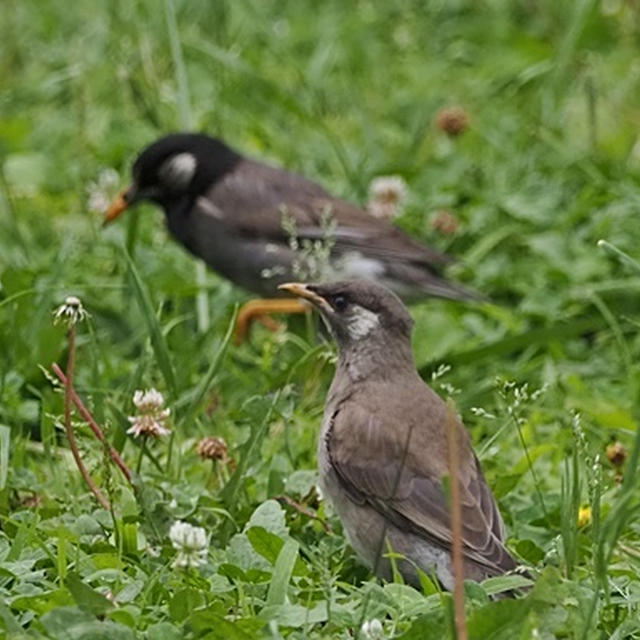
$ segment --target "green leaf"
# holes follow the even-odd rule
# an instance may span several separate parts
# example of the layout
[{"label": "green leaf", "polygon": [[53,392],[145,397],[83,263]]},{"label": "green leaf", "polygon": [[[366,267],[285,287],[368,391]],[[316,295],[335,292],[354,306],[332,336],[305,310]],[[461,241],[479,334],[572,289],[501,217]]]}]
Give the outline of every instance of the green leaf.
[{"label": "green leaf", "polygon": [[100,621],[87,612],[75,607],[60,607],[49,612],[42,617],[40,621],[44,629],[48,632],[48,636],[57,640],[134,640],[135,636],[132,630],[120,624],[108,620]]},{"label": "green leaf", "polygon": [[285,604],[287,589],[298,554],[299,545],[294,539],[287,539],[284,544],[276,561],[274,568],[271,582],[267,596],[267,605]]},{"label": "green leaf", "polygon": [[318,479],[318,472],[315,470],[303,470],[296,470],[286,479],[285,490],[287,494],[296,494],[301,497],[306,496],[317,483]]},{"label": "green leaf", "polygon": [[145,584],[143,580],[137,579],[127,584],[119,591],[115,597],[115,601],[120,604],[125,604],[133,601],[137,595],[141,592]]},{"label": "green leaf", "polygon": [[66,577],[65,583],[75,602],[81,610],[96,616],[104,615],[108,611],[114,606],[107,598],[84,583],[78,574],[74,572],[69,572]]},{"label": "green leaf", "polygon": [[299,628],[308,625],[324,622],[328,619],[328,609],[326,601],[318,601],[311,609],[298,604],[269,605],[264,607],[260,613],[260,618],[266,621],[276,619],[279,625],[286,627]]},{"label": "green leaf", "polygon": [[204,597],[203,593],[193,588],[186,588],[176,592],[169,602],[169,612],[172,619],[176,622],[183,622],[193,610],[201,606],[204,602]]},{"label": "green leaf", "polygon": [[3,622],[5,631],[9,634],[17,637],[24,630],[3,600],[0,600],[0,618]]},{"label": "green leaf", "polygon": [[138,527],[137,523],[133,522],[123,523],[120,520],[124,553],[133,554],[137,554]]},{"label": "green leaf", "polygon": [[490,596],[509,591],[530,587],[534,584],[532,580],[524,576],[515,574],[489,578],[483,581],[481,585],[486,594]]},{"label": "green leaf", "polygon": [[415,619],[408,630],[397,638],[400,640],[424,640],[428,638],[436,639],[453,637],[446,634],[446,626],[442,608],[439,608]]},{"label": "green leaf", "polygon": [[245,534],[254,550],[267,560],[272,565],[275,563],[284,543],[283,539],[277,535],[268,531],[263,527],[256,526],[247,530]]},{"label": "green leaf", "polygon": [[470,640],[513,640],[520,637],[520,632],[531,606],[529,600],[516,600],[510,599],[493,602],[474,611],[467,621],[468,636]]},{"label": "green leaf", "polygon": [[286,525],[286,518],[285,513],[280,503],[275,500],[269,499],[257,507],[252,514],[247,524],[247,528],[254,527],[261,527],[279,536],[284,536],[288,534],[288,529]]},{"label": "green leaf", "polygon": [[545,554],[543,550],[533,541],[529,539],[525,539],[517,542],[515,548],[517,554],[530,564],[535,565],[543,559]]},{"label": "green leaf", "polygon": [[253,640],[259,637],[258,631],[264,626],[264,622],[256,618],[228,620],[214,611],[206,610],[203,610],[192,613],[189,619],[190,625],[198,632],[207,632],[206,638],[225,640]]},{"label": "green leaf", "polygon": [[167,622],[159,622],[161,623],[154,624],[148,627],[146,631],[146,640],[181,640],[184,636],[183,630]]}]

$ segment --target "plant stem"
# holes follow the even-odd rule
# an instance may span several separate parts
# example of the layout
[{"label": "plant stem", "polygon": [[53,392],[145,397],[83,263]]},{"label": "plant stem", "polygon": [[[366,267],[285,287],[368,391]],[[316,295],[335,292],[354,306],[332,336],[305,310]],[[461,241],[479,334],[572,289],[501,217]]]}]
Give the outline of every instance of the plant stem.
[{"label": "plant stem", "polygon": [[[70,398],[76,407],[80,415],[87,423],[99,441],[104,443],[105,437],[103,432],[74,389],[70,380],[68,385]],[[127,480],[131,483],[131,472],[118,453],[110,444],[109,447],[109,453],[112,460],[120,469]],[[65,386],[66,392],[68,379],[57,364],[53,362],[52,369],[54,373]]]},{"label": "plant stem", "polygon": [[450,485],[451,511],[451,525],[452,543],[451,547],[453,580],[453,594],[456,636],[457,640],[466,640],[468,636],[465,619],[464,602],[464,574],[462,540],[462,520],[459,475],[460,460],[459,455],[459,428],[452,402],[449,398],[447,409],[447,418],[448,460]]},{"label": "plant stem", "polygon": [[91,478],[81,458],[77,445],[71,422],[71,398],[72,384],[75,361],[75,326],[71,324],[68,335],[69,343],[69,352],[67,364],[64,399],[64,419],[65,431],[73,457],[85,482],[98,501],[104,509],[110,510],[109,503],[97,487]]},{"label": "plant stem", "polygon": [[136,475],[140,475],[142,460],[146,451],[147,437],[146,435],[142,435],[142,438],[140,450],[136,466]]}]

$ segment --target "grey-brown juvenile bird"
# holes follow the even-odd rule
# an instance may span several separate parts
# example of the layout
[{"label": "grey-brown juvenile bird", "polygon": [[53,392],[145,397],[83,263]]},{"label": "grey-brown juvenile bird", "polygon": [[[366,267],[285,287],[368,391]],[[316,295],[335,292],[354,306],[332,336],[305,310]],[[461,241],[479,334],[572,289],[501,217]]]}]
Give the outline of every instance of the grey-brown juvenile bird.
[{"label": "grey-brown juvenile bird", "polygon": [[414,365],[410,341],[412,319],[401,301],[385,287],[369,281],[344,281],[317,285],[293,283],[283,284],[281,288],[312,303],[323,316],[338,344],[339,354],[336,372],[327,397],[318,448],[318,460],[321,484],[336,509],[350,542],[364,563],[382,577],[390,577],[390,564],[380,556],[387,553],[386,543],[405,558],[397,564],[406,581],[417,586],[416,566],[429,575],[434,573],[445,588],[452,589],[451,532],[448,494],[442,480],[449,476],[447,424],[458,430],[459,465],[457,471],[461,497],[462,538],[465,578],[478,581],[514,569],[516,564],[505,547],[502,521],[493,497],[487,485],[465,429],[443,400],[419,377]]}]

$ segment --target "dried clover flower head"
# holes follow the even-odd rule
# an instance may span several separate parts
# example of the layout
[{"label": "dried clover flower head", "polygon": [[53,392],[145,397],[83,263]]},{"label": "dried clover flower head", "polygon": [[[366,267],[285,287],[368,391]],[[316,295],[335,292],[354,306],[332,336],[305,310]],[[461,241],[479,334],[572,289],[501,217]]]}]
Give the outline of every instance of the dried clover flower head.
[{"label": "dried clover flower head", "polygon": [[389,219],[396,217],[399,212],[399,206],[406,197],[408,191],[406,183],[402,177],[398,176],[381,176],[372,180],[369,186],[369,201],[367,205],[367,211],[373,216],[378,218]]},{"label": "dried clover flower head", "polygon": [[169,535],[172,545],[178,552],[171,566],[184,568],[200,566],[206,562],[209,540],[204,528],[194,526],[188,523],[181,521],[176,521],[170,528]]},{"label": "dried clover flower head", "polygon": [[78,322],[89,316],[89,315],[84,308],[80,299],[75,296],[68,296],[62,305],[61,305],[53,312],[54,324],[61,322],[65,324],[69,327],[73,326]]},{"label": "dried clover flower head", "polygon": [[433,229],[445,234],[454,234],[457,230],[459,226],[459,222],[456,216],[455,216],[449,211],[444,209],[435,212],[430,221],[430,225]]},{"label": "dried clover flower head", "polygon": [[435,121],[438,129],[451,136],[456,136],[462,133],[468,127],[469,121],[469,117],[466,111],[461,106],[452,106],[441,109],[436,115]]},{"label": "dried clover flower head", "polygon": [[625,448],[621,442],[616,441],[606,447],[606,454],[607,458],[611,464],[615,467],[619,468],[623,465],[627,457],[627,452]]},{"label": "dried clover flower head", "polygon": [[139,412],[134,416],[130,416],[128,419],[132,426],[126,432],[136,436],[150,436],[155,437],[167,435],[171,432],[165,426],[165,422],[170,414],[170,409],[163,409],[164,401],[162,394],[152,387],[151,389],[144,391],[140,390],[136,390],[133,398],[133,402]]},{"label": "dried clover flower head", "polygon": [[196,452],[204,459],[209,459],[227,461],[228,459],[227,453],[229,448],[223,438],[210,436],[201,438],[196,446]]}]

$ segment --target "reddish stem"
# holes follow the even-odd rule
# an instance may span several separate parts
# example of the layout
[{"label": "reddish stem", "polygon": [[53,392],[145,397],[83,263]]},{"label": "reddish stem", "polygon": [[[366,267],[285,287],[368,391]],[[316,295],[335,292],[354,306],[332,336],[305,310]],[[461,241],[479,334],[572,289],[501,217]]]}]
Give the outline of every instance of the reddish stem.
[{"label": "reddish stem", "polygon": [[297,502],[288,496],[284,495],[277,495],[274,499],[278,501],[283,502],[297,511],[301,514],[311,519],[317,520],[321,525],[326,533],[331,533],[331,528],[328,523],[321,518],[319,516],[303,505]]},{"label": "reddish stem", "polygon": [[462,515],[461,510],[460,483],[459,431],[460,429],[451,400],[447,408],[447,418],[446,422],[448,443],[451,510],[452,554],[452,565],[454,584],[453,593],[456,633],[457,640],[467,640],[467,633],[464,606],[464,575],[462,537]]},{"label": "reddish stem", "polygon": [[[99,441],[104,443],[105,437],[103,432],[70,383],[69,386],[69,392],[71,400],[75,405],[80,415],[87,423]],[[131,472],[118,453],[110,444],[109,449],[110,457],[130,483],[132,476]],[[67,385],[67,377],[56,363],[52,363],[52,368],[53,372],[64,385],[66,391]]]},{"label": "reddish stem", "polygon": [[94,483],[89,474],[81,458],[77,445],[71,422],[71,397],[72,383],[75,360],[75,327],[72,325],[69,330],[69,352],[67,364],[67,373],[64,385],[65,390],[64,397],[64,417],[65,431],[73,457],[85,482],[98,501],[104,509],[109,510],[110,507],[109,503]]}]

